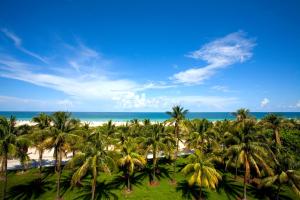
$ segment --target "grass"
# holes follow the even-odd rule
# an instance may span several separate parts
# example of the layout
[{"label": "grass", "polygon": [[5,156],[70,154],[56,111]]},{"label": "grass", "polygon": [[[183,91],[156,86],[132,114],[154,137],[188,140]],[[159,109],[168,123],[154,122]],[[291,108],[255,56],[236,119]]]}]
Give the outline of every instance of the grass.
[{"label": "grass", "polygon": [[[176,190],[176,185],[172,185],[169,178],[165,177],[160,180],[158,185],[154,186],[149,184],[149,180],[147,176],[139,176],[140,179],[137,179],[135,184],[131,193],[127,193],[122,187],[118,188],[114,184],[110,183],[120,174],[109,175],[105,174],[101,174],[98,179],[99,185],[97,189],[99,198],[107,199],[106,197],[119,199],[138,200],[154,200],[161,199],[159,200],[168,199],[177,200],[186,199],[182,197],[182,190]],[[8,183],[9,199],[14,199],[23,200],[32,199],[51,200],[55,199],[56,191],[56,176],[53,172],[53,168],[46,168],[44,171],[44,175],[48,174],[43,183],[35,181],[38,177],[38,169],[31,169],[24,173],[13,171],[9,172],[8,179]],[[62,187],[63,199],[67,200],[80,199],[90,199],[89,193],[90,191],[90,177],[87,177],[83,182],[83,187],[70,187],[70,183],[69,179],[71,175],[70,171],[63,170]],[[228,199],[224,191],[219,192],[206,190],[207,199],[214,199],[223,200]],[[286,189],[283,193],[291,199],[298,199],[290,190]],[[176,181],[180,183],[185,180],[181,173],[177,173]],[[242,183],[237,183],[238,188],[242,188]],[[250,195],[250,189],[248,199],[256,199]],[[0,182],[0,186],[3,187],[3,182]],[[2,189],[0,192],[0,197],[1,195]],[[119,181],[119,185],[121,185]]]}]

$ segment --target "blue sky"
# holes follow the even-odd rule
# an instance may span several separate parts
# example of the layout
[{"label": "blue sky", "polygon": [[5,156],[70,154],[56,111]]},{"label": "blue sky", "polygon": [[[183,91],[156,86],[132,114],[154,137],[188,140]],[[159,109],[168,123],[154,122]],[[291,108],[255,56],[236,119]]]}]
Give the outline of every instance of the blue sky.
[{"label": "blue sky", "polygon": [[279,1],[254,0],[244,1],[242,5],[239,0],[185,1],[160,1],[156,0],[148,1],[78,1],[30,1],[0,0],[0,110],[45,111],[67,110],[72,111],[165,111],[175,104],[179,104],[193,111],[232,111],[245,106],[253,111],[300,111],[300,38],[300,1],[295,0]]}]

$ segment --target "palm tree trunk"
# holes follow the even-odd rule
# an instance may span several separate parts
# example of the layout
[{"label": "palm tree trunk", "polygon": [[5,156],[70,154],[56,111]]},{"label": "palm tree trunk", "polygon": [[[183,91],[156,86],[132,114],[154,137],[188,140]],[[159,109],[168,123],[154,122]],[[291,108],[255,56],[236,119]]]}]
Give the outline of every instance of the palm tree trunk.
[{"label": "palm tree trunk", "polygon": [[41,179],[42,173],[42,162],[43,152],[42,151],[44,150],[39,150],[39,175]]},{"label": "palm tree trunk", "polygon": [[238,165],[237,167],[238,157],[236,157],[235,164],[235,177],[233,178],[237,179]]},{"label": "palm tree trunk", "polygon": [[173,182],[177,181],[176,180],[176,164],[179,148],[179,135],[178,131],[179,133],[178,127],[179,129],[178,124],[178,122],[175,122],[175,129],[176,145],[176,149],[174,155],[174,160],[173,171],[174,169],[173,176]]},{"label": "palm tree trunk", "polygon": [[153,152],[153,178],[152,182],[154,183],[156,179],[156,164],[157,160],[156,155],[156,148]]},{"label": "palm tree trunk", "polygon": [[247,200],[247,195],[246,197],[247,191],[246,178],[246,176],[244,176],[244,189],[243,200]]},{"label": "palm tree trunk", "polygon": [[280,183],[277,189],[276,196],[276,200],[279,200],[279,195],[281,187],[281,185]]},{"label": "palm tree trunk", "polygon": [[95,194],[96,186],[97,176],[95,176],[93,177],[92,188],[92,200],[96,199],[95,198]]},{"label": "palm tree trunk", "polygon": [[58,173],[57,182],[57,190],[56,199],[59,200],[60,198],[60,189],[61,173],[61,163],[62,157],[61,153],[62,155],[61,149],[59,152],[57,166],[57,175]]},{"label": "palm tree trunk", "polygon": [[59,171],[58,170],[58,151],[55,147],[55,172]]},{"label": "palm tree trunk", "polygon": [[201,185],[199,185],[200,189],[199,187],[199,200],[201,200],[202,194],[202,189]]},{"label": "palm tree trunk", "polygon": [[126,174],[127,178],[127,190],[130,191],[131,191],[131,189],[130,186],[131,188],[130,183],[130,174],[128,173]]},{"label": "palm tree trunk", "polygon": [[4,157],[1,156],[0,158],[1,166],[0,172],[0,176],[3,176],[4,174]]},{"label": "palm tree trunk", "polygon": [[8,156],[6,152],[3,159],[4,159],[4,182],[2,198],[4,200],[6,196],[7,182],[7,174],[8,176],[7,171],[7,161],[8,157],[7,159]]},{"label": "palm tree trunk", "polygon": [[248,177],[250,173],[250,171],[249,173],[250,168],[247,157],[245,155],[244,162],[245,168],[244,183],[244,195],[243,200],[247,200],[247,187]]},{"label": "palm tree trunk", "polygon": [[281,142],[278,128],[277,128],[273,131],[275,132],[275,136],[276,144],[279,146],[281,146]]}]

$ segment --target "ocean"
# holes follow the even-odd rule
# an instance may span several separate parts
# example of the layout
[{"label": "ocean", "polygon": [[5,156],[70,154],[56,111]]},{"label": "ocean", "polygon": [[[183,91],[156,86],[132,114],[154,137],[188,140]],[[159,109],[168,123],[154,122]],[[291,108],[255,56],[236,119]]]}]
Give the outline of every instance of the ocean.
[{"label": "ocean", "polygon": [[[122,122],[131,120],[132,119],[137,119],[141,120],[145,119],[149,119],[152,121],[163,121],[169,118],[167,114],[163,112],[72,112],[72,116],[83,121],[106,121],[110,120]],[[187,118],[190,119],[201,118],[205,118],[211,121],[222,120],[226,119],[230,120],[235,118],[231,112],[191,112],[187,114]],[[31,120],[35,116],[37,116],[40,112],[3,111],[0,111],[0,116],[9,117],[12,115],[16,117],[18,121],[19,120],[26,120],[24,121]],[[300,112],[273,112],[287,118],[291,118],[300,119]],[[269,112],[251,112],[251,114],[258,119],[263,118]],[[51,112],[44,112],[50,115],[53,113]]]}]

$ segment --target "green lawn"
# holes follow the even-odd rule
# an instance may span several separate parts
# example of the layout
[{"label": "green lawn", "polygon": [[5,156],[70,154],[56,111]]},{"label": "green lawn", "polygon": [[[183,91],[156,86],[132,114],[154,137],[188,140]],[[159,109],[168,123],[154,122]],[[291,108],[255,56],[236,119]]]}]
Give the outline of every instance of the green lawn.
[{"label": "green lawn", "polygon": [[[53,174],[53,169],[45,169],[45,174],[50,173],[45,180],[46,184],[43,186],[38,182],[31,182],[38,177],[38,169],[32,169],[24,173],[16,172],[10,172],[8,179],[8,187],[10,198],[8,199],[32,199],[51,200],[55,199],[56,191],[55,178],[55,174]],[[144,177],[139,184],[133,186],[133,191],[128,194],[121,188],[115,188],[111,186],[101,185],[97,191],[101,194],[106,194],[110,193],[116,195],[117,199],[144,200],[161,200],[166,199],[177,200],[184,199],[182,196],[182,191],[176,191],[176,185],[170,183],[169,178],[162,178],[157,186],[150,186],[147,177]],[[63,188],[63,197],[65,200],[81,199],[85,199],[82,195],[90,191],[90,188],[84,187],[79,187],[69,188],[70,183],[69,179],[62,178],[62,182]],[[207,191],[208,195],[208,199],[213,199],[222,200],[227,198],[224,192],[218,193],[215,191]],[[97,181],[106,181],[106,183],[110,183],[117,175],[110,175],[102,174]],[[181,173],[177,173],[177,180],[179,184],[184,178]],[[287,189],[287,195],[292,199],[298,199]],[[70,173],[66,169],[62,175],[66,176]],[[109,195],[109,198],[113,199],[113,195]],[[90,197],[85,195],[86,199],[90,199]],[[255,198],[249,196],[250,200]],[[241,188],[242,184],[237,183]],[[89,184],[88,176],[86,180]],[[1,187],[3,186],[3,182],[1,182]],[[105,199],[105,196],[101,196]]]}]

